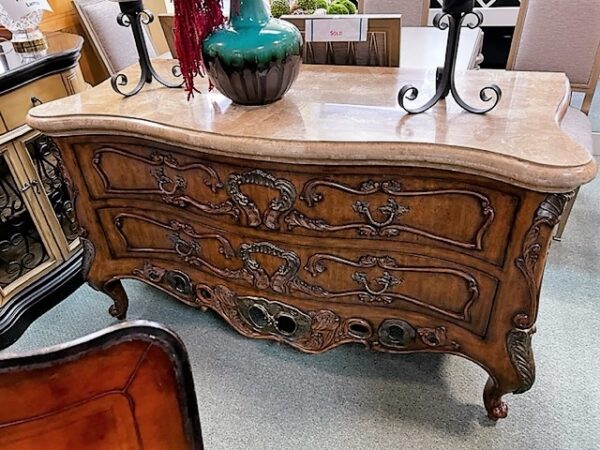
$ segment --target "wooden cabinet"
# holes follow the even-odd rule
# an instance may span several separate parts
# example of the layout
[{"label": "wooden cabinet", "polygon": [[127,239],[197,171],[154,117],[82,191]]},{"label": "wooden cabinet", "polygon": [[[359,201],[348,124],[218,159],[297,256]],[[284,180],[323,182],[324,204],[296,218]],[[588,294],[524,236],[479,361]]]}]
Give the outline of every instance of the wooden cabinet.
[{"label": "wooden cabinet", "polygon": [[54,34],[48,36],[49,50],[47,54],[27,62],[18,55],[12,54],[7,72],[0,74],[0,120],[2,131],[0,138],[0,348],[7,346],[22,332],[30,320],[54,304],[68,289],[76,284],[75,278],[80,270],[80,249],[72,203],[65,185],[57,147],[52,139],[32,130],[24,122],[30,107],[81,91],[86,87],[77,63],[83,39],[74,35]]},{"label": "wooden cabinet", "polygon": [[44,222],[39,222],[40,205],[36,196],[37,184],[34,189],[29,180],[25,175],[14,145],[12,143],[3,147],[0,162],[0,213],[2,218],[0,224],[0,306],[4,306],[10,299],[14,295],[24,288],[30,281],[43,275],[53,268],[60,260],[60,253],[54,240],[46,233],[47,229]]},{"label": "wooden cabinet", "polygon": [[[531,343],[535,328],[544,266],[553,231],[574,189],[594,178],[598,166],[587,150],[574,142],[559,126],[571,93],[565,75],[522,72],[465,71],[460,78],[466,94],[474,99],[491,78],[503,88],[504,98],[490,115],[467,114],[452,99],[422,115],[406,115],[397,105],[398,88],[410,81],[421,87],[431,80],[431,72],[388,68],[306,65],[283,100],[260,108],[239,107],[217,93],[198,94],[191,102],[179,91],[153,86],[122,102],[106,82],[74,98],[67,98],[30,110],[27,123],[56,138],[76,197],[76,211],[85,250],[85,277],[90,285],[112,297],[111,315],[124,319],[129,301],[121,279],[132,278],[157,287],[192,307],[213,310],[244,336],[281,341],[307,353],[319,353],[348,342],[387,352],[445,352],[463,356],[479,364],[490,376],[482,397],[490,419],[506,417],[505,393],[524,393],[534,385],[535,367]],[[173,62],[156,60],[158,68]]]}]

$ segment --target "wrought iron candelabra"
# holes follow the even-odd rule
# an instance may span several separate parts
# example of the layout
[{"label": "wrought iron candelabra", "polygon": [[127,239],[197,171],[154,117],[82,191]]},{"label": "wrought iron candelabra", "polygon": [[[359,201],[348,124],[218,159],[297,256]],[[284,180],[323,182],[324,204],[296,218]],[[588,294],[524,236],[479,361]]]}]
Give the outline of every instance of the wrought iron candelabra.
[{"label": "wrought iron candelabra", "polygon": [[[495,108],[502,96],[502,91],[498,85],[492,84],[481,89],[479,96],[484,103],[490,103],[489,107],[481,108],[472,107],[463,100],[457,91],[455,83],[455,68],[458,51],[461,28],[464,24],[472,29],[480,26],[483,21],[482,12],[472,10],[465,12],[443,12],[436,15],[433,21],[433,25],[441,30],[448,29],[448,36],[444,67],[438,67],[436,74],[436,94],[426,103],[420,107],[412,109],[406,105],[407,101],[413,101],[417,99],[419,92],[417,88],[410,84],[403,86],[398,94],[398,104],[410,114],[417,114],[427,111],[451,93],[457,103],[466,111],[477,114],[484,114]],[[475,18],[470,22],[464,22],[468,18]]]},{"label": "wrought iron candelabra", "polygon": [[[146,83],[151,83],[153,79],[162,85],[169,88],[175,88],[182,87],[183,83],[172,83],[165,80],[158,74],[152,65],[145,39],[143,26],[153,22],[154,16],[151,11],[145,9],[142,0],[113,0],[118,2],[120,7],[121,12],[117,17],[117,22],[122,26],[127,27],[131,26],[137,51],[139,56],[139,63],[141,71],[140,78],[137,84],[134,88],[127,92],[125,92],[120,89],[128,84],[128,79],[126,75],[121,73],[116,74],[111,77],[111,83],[113,90],[126,97],[134,95],[138,93]],[[176,78],[181,76],[179,65],[172,66],[172,73]]]}]

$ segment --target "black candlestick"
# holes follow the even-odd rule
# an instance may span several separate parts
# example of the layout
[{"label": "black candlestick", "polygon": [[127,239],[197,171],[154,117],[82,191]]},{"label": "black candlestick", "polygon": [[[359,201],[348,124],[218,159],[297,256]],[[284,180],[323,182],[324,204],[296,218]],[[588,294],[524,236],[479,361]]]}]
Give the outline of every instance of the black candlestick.
[{"label": "black candlestick", "polygon": [[[111,79],[112,88],[117,92],[126,97],[132,96],[139,92],[146,83],[151,83],[154,78],[162,85],[169,88],[177,88],[182,86],[184,82],[178,83],[171,83],[162,79],[157,73],[153,67],[149,56],[144,33],[143,26],[152,23],[154,19],[153,15],[149,10],[145,10],[142,0],[136,0],[128,1],[118,0],[121,12],[116,19],[119,25],[127,27],[131,26],[139,58],[139,63],[141,70],[140,78],[136,86],[130,92],[124,92],[119,88],[127,85],[128,79],[126,75],[121,73],[113,75]],[[182,76],[178,64],[172,67],[172,74],[177,77]]]},{"label": "black candlestick", "polygon": [[[454,8],[457,12],[445,12],[437,14],[433,21],[434,26],[442,30],[448,29],[448,37],[444,68],[438,67],[436,75],[436,92],[433,98],[421,107],[412,109],[405,105],[405,101],[415,101],[420,91],[414,86],[409,84],[402,87],[398,94],[398,104],[410,114],[418,114],[428,110],[451,93],[455,100],[463,109],[476,114],[484,114],[495,108],[502,96],[502,92],[499,86],[492,84],[481,89],[479,97],[485,103],[492,102],[491,106],[484,108],[475,108],[470,106],[461,98],[456,89],[455,82],[455,68],[458,51],[461,28],[467,17],[472,16],[476,21],[465,24],[470,28],[477,28],[483,21],[483,15],[478,11],[473,11],[473,0],[456,0],[452,1],[444,0],[444,10]],[[468,7],[468,2],[471,6],[471,10],[467,12],[460,12],[462,8]]]}]

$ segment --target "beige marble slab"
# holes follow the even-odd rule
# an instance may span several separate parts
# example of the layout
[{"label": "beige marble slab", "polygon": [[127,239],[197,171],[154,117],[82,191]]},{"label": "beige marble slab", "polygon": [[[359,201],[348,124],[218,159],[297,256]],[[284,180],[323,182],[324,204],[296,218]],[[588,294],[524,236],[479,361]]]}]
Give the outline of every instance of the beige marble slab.
[{"label": "beige marble slab", "polygon": [[[205,87],[189,103],[182,90],[150,86],[134,97],[124,98],[113,92],[108,81],[86,92],[37,107],[30,111],[28,122],[30,126],[54,136],[98,133],[136,136],[166,143],[205,150],[221,155],[302,164],[314,163],[325,164],[423,166],[477,174],[539,191],[554,192],[570,190],[591,180],[597,172],[595,160],[586,149],[575,142],[561,130],[559,123],[568,105],[571,89],[563,74],[492,71],[470,71],[457,74],[458,86],[465,99],[476,105],[480,88],[491,82],[501,85],[504,94],[499,106],[489,114],[481,116],[464,112],[451,98],[422,115],[407,115],[396,103],[397,92],[407,81],[422,87],[422,103],[434,92],[434,72],[402,69],[331,66],[304,66],[298,79],[288,94],[280,101],[264,107],[245,107],[236,105],[216,91],[208,93]],[[156,61],[160,72],[167,73],[170,61]],[[131,79],[136,80],[136,69],[130,69]]]}]

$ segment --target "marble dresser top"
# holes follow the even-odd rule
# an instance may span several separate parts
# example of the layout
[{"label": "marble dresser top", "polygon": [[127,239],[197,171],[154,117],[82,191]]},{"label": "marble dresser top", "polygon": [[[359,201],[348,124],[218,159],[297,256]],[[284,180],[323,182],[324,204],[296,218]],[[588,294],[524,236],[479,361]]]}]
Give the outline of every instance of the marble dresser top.
[{"label": "marble dresser top", "polygon": [[[208,93],[205,85],[200,86],[202,92],[188,102],[184,90],[163,88],[155,84],[147,86],[134,97],[124,98],[112,91],[109,81],[80,94],[45,104],[30,110],[28,124],[50,135],[61,136],[80,134],[114,134],[135,136],[226,156],[304,164],[390,165],[430,167],[476,174],[542,192],[562,192],[570,190],[593,179],[597,171],[596,162],[587,149],[573,141],[559,126],[569,104],[570,87],[564,74],[480,70],[457,74],[459,90],[470,104],[477,104],[480,87],[494,82],[503,88],[503,98],[495,110],[483,116],[466,113],[451,98],[422,115],[408,115],[396,104],[397,92],[407,82],[423,88],[419,98],[423,102],[433,94],[435,72],[386,68],[305,65],[289,93],[281,101],[262,107],[246,107],[236,105],[216,91]],[[173,61],[155,61],[160,73],[168,73]],[[129,68],[131,82],[137,81],[137,68]]]}]

